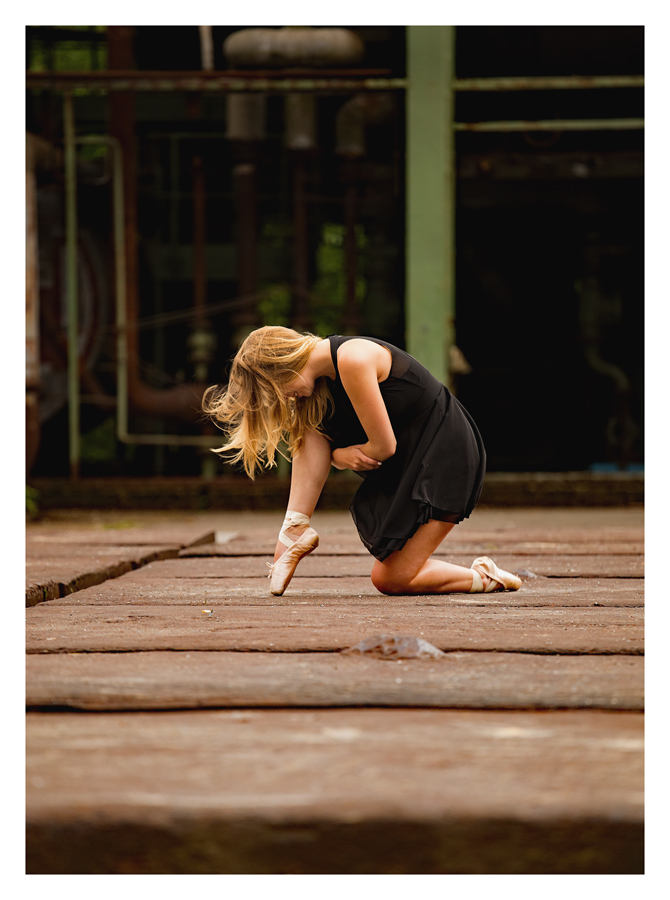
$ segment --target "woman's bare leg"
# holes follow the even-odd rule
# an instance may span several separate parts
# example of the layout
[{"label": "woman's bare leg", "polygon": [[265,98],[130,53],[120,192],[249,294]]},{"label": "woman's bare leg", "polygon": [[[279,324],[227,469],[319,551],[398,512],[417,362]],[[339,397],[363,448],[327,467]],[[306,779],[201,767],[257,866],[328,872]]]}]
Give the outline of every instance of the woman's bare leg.
[{"label": "woman's bare leg", "polygon": [[[405,545],[402,549],[393,553],[383,562],[376,560],[371,575],[373,583],[378,590],[386,594],[435,594],[465,592],[470,592],[473,584],[473,570],[460,566],[429,558],[453,528],[454,524],[433,520],[419,527],[417,532]],[[482,578],[484,587],[488,585],[490,579],[483,574]]]},{"label": "woman's bare leg", "polygon": [[[312,517],[313,513],[330,470],[331,462],[331,444],[324,436],[313,431],[306,431],[304,443],[300,451],[296,453],[292,461],[291,484],[287,509]],[[296,537],[303,533],[307,526],[299,525],[287,529],[286,534]],[[275,562],[287,548],[282,542],[277,541],[274,558]]]}]

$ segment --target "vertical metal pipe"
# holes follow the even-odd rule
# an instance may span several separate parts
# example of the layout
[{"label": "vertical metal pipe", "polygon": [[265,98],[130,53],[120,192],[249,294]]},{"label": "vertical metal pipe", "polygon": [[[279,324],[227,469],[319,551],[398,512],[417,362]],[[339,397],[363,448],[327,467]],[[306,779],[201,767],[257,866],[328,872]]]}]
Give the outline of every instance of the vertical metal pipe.
[{"label": "vertical metal pipe", "polygon": [[295,151],[293,155],[293,220],[294,242],[294,292],[292,316],[292,324],[298,330],[303,330],[309,328],[308,295],[309,283],[308,234],[307,211],[305,197],[305,162],[304,157],[300,151]]},{"label": "vertical metal pipe", "polygon": [[117,436],[122,442],[128,439],[128,364],[127,319],[127,283],[126,260],[124,166],[121,145],[115,138],[108,138],[113,150],[113,220],[115,265],[117,348]]},{"label": "vertical metal pipe", "polygon": [[256,171],[255,162],[240,162],[234,166],[233,177],[236,211],[237,237],[236,243],[238,290],[239,295],[249,298],[248,306],[233,315],[232,320],[235,331],[234,342],[239,343],[257,326],[258,318],[256,311],[257,269],[256,253],[257,249]]},{"label": "vertical metal pipe", "polygon": [[212,26],[198,26],[199,30],[201,53],[201,64],[203,70],[214,70],[214,51],[212,30]]},{"label": "vertical metal pipe", "polygon": [[204,310],[206,303],[206,266],[205,253],[206,247],[205,190],[204,171],[201,157],[194,157],[192,161],[193,183],[193,252],[194,308],[197,327],[203,327],[205,316]]},{"label": "vertical metal pipe", "polygon": [[66,242],[66,290],[67,312],[68,388],[69,458],[71,478],[76,479],[79,475],[80,451],[78,319],[78,270],[77,247],[78,234],[77,213],[77,196],[74,113],[72,94],[65,92],[63,98],[64,128],[64,157],[66,200],[65,220]]},{"label": "vertical metal pipe", "polygon": [[455,214],[454,115],[454,50],[455,28],[451,26],[407,26],[408,89],[407,94],[407,191],[406,296],[407,350],[445,384],[449,379],[449,350],[454,341],[455,287]]},{"label": "vertical metal pipe", "polygon": [[35,174],[36,156],[35,140],[29,132],[26,136],[26,474],[29,474],[38,452],[40,432],[39,409],[40,367],[39,296],[39,266],[36,175]]},{"label": "vertical metal pipe", "polygon": [[359,330],[359,320],[356,297],[357,269],[356,224],[356,187],[351,175],[346,187],[344,208],[345,216],[345,237],[344,235],[346,292],[345,309],[343,320],[343,334],[357,334]]}]

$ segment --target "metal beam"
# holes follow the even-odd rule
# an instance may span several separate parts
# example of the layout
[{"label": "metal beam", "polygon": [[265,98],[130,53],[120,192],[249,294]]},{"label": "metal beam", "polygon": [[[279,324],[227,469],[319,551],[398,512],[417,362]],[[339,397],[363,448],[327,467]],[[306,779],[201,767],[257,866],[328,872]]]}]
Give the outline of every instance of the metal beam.
[{"label": "metal beam", "polygon": [[212,92],[267,92],[278,93],[307,91],[312,92],[354,92],[370,90],[404,90],[408,82],[404,78],[372,77],[363,75],[349,76],[345,73],[318,74],[287,76],[281,73],[247,74],[230,75],[225,73],[212,71],[180,72],[145,72],[137,71],[121,72],[120,71],[90,72],[27,73],[26,84],[28,89],[64,91],[73,90],[95,90],[107,92],[130,91],[158,92],[183,91]]},{"label": "metal beam", "polygon": [[449,349],[454,341],[455,249],[455,175],[453,123],[454,26],[407,26],[407,65],[408,69],[406,161],[407,169],[406,239],[406,349],[446,385],[449,378]]},{"label": "metal beam", "polygon": [[644,118],[620,118],[618,119],[575,119],[565,120],[557,119],[530,121],[513,121],[457,122],[453,124],[454,130],[464,132],[487,132],[566,131],[636,130],[644,129]]},{"label": "metal beam", "polygon": [[550,76],[506,77],[454,79],[454,89],[458,91],[479,92],[529,90],[561,90],[644,87],[644,76],[639,75],[631,76]]}]

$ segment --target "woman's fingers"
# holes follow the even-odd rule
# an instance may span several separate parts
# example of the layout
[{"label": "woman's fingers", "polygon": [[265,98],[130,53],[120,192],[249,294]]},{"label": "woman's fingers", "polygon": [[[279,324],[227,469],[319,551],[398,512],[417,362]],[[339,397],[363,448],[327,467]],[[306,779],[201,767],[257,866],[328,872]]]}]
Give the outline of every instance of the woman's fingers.
[{"label": "woman's fingers", "polygon": [[362,451],[358,450],[362,470],[372,470],[378,468],[381,464],[380,462],[366,455]]}]

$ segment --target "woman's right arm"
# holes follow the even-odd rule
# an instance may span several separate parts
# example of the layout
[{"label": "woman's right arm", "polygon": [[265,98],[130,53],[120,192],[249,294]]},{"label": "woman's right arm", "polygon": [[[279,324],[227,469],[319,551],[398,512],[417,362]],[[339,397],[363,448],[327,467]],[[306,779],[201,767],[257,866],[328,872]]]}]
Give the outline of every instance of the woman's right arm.
[{"label": "woman's right arm", "polygon": [[381,462],[370,457],[363,453],[360,449],[361,445],[353,445],[348,447],[338,448],[332,451],[331,458],[331,462],[334,467],[338,469],[350,469],[354,471],[366,471],[373,470],[381,466]]}]

